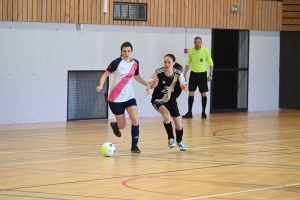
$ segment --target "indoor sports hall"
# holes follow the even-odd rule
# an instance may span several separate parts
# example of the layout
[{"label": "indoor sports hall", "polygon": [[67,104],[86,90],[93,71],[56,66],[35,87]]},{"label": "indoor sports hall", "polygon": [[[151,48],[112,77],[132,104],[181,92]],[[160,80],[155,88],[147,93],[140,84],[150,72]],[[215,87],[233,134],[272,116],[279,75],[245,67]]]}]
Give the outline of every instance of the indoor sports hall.
[{"label": "indoor sports hall", "polygon": [[[300,0],[81,0],[0,0],[0,200],[20,199],[87,200],[91,199],[116,200],[189,200],[204,199],[227,200],[299,200],[300,194]],[[177,146],[169,148],[164,119],[151,103],[154,88],[147,94],[147,87],[132,77],[132,83],[138,111],[138,123],[139,127],[138,146],[140,153],[131,152],[133,117],[125,111],[126,127],[121,130],[122,136],[117,138],[111,124],[117,120],[110,104],[112,82],[118,78],[113,72],[103,83],[103,87],[97,92],[100,78],[112,68],[112,60],[125,56],[121,45],[128,40],[132,45],[131,60],[138,60],[138,75],[149,81],[158,68],[166,67],[165,55],[174,54],[177,63],[185,67],[197,37],[201,37],[202,47],[207,48],[213,61],[213,69],[207,64],[207,75],[212,78],[208,83],[207,102],[205,110],[207,118],[203,118],[203,97],[196,89],[193,104],[193,117],[181,118],[189,109],[190,91],[182,91],[176,101],[180,114],[186,152]],[[103,155],[100,147],[108,141],[115,146],[115,153],[109,157]],[[190,70],[186,74],[186,87],[190,78]],[[173,121],[173,130],[177,130]]]}]

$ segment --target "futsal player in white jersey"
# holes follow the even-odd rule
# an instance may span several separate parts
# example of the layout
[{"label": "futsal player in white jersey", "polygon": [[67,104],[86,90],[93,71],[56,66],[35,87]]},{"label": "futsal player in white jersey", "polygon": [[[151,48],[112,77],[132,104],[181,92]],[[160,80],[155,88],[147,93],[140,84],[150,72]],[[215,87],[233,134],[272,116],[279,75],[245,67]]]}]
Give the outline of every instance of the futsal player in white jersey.
[{"label": "futsal player in white jersey", "polygon": [[105,72],[100,79],[100,83],[97,87],[95,91],[100,92],[107,77],[110,76],[111,81],[109,86],[108,99],[109,106],[111,110],[115,116],[116,122],[111,122],[110,124],[112,129],[114,133],[117,137],[121,137],[121,133],[119,129],[124,129],[126,124],[125,113],[125,108],[129,115],[132,124],[131,131],[132,139],[132,143],[131,152],[135,153],[139,153],[141,152],[137,145],[138,144],[139,134],[138,111],[137,105],[134,93],[134,89],[132,85],[132,80],[133,78],[140,83],[147,87],[146,91],[149,92],[149,85],[147,81],[142,78],[139,74],[139,64],[138,60],[131,58],[133,48],[130,42],[124,42],[121,47],[121,57],[117,58],[110,63]]},{"label": "futsal player in white jersey", "polygon": [[182,90],[186,91],[188,90],[184,76],[182,72],[183,67],[175,62],[175,56],[172,54],[167,54],[164,58],[164,66],[158,69],[153,73],[149,82],[150,83],[150,87],[154,89],[152,96],[151,102],[154,108],[163,116],[163,120],[164,126],[168,136],[168,144],[170,148],[175,147],[175,141],[171,119],[172,117],[175,124],[176,140],[177,145],[181,151],[186,151],[186,147],[182,140],[183,134],[183,128],[181,118],[177,104],[176,100],[180,94]]}]

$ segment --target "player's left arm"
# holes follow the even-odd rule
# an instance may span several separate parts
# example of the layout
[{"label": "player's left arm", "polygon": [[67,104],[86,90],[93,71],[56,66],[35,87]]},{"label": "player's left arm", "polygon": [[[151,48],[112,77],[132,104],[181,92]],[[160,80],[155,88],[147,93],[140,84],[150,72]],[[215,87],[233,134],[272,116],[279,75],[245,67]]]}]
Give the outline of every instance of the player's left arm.
[{"label": "player's left arm", "polygon": [[180,86],[186,93],[188,90],[188,89],[185,78],[183,73],[181,73],[179,77]]},{"label": "player's left arm", "polygon": [[146,92],[147,96],[149,93],[150,87],[148,83],[145,79],[140,76],[139,71],[139,63],[136,59],[135,62],[137,63],[137,67],[134,74],[134,79],[143,85],[147,87]]},{"label": "player's left arm", "polygon": [[136,75],[135,74],[134,79],[143,85],[147,87],[149,85],[147,81],[142,77],[140,75]]},{"label": "player's left arm", "polygon": [[210,68],[209,75],[207,80],[210,81],[213,79],[213,74],[214,66],[212,58],[210,53],[207,49],[207,55],[206,53],[207,57],[208,58],[206,58],[208,63],[209,63]]},{"label": "player's left arm", "polygon": [[146,95],[148,95],[150,90],[150,86],[148,82],[138,74],[139,75],[135,75],[134,78],[134,79],[143,85],[147,87],[146,90]]}]

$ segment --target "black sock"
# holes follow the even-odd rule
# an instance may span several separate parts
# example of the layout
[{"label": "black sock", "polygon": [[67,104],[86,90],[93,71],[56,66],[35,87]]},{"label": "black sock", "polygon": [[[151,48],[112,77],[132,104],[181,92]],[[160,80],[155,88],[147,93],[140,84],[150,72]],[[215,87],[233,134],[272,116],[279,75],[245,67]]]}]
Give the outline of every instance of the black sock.
[{"label": "black sock", "polygon": [[194,96],[189,96],[188,99],[188,112],[192,112],[192,108],[194,100]]},{"label": "black sock", "polygon": [[132,146],[137,146],[139,138],[139,125],[136,126],[132,125],[131,131],[132,139]]},{"label": "black sock", "polygon": [[164,123],[164,126],[168,136],[168,139],[172,138],[173,140],[174,138],[172,123],[171,122],[168,124]]},{"label": "black sock", "polygon": [[176,131],[176,142],[179,143],[182,141],[183,133],[183,128],[180,130],[175,129]]},{"label": "black sock", "polygon": [[207,97],[205,96],[206,97],[202,97],[202,113],[206,113],[205,112],[207,101]]}]

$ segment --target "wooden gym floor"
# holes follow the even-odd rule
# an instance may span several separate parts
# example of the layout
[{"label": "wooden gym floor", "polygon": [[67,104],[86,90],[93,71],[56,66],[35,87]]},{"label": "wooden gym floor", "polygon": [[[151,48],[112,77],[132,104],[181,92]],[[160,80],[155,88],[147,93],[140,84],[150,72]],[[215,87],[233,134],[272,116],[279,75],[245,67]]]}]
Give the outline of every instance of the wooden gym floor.
[{"label": "wooden gym floor", "polygon": [[[61,200],[80,199],[157,200],[173,200],[177,199],[192,200],[196,199],[251,200],[300,200],[300,110],[282,110],[280,111],[224,114],[210,115],[208,119],[202,120],[199,115],[183,120],[184,132],[184,141],[189,151],[181,152],[177,147],[170,149],[167,145],[166,135],[161,118],[141,118],[140,123],[140,138],[139,147],[143,153],[139,154],[130,154],[130,123],[122,132],[122,138],[115,137],[111,130],[108,120],[83,121],[59,123],[48,123],[13,125],[0,125],[0,199],[54,199]],[[108,140],[116,145],[116,154],[111,157],[103,157],[100,153],[100,145]]]}]

